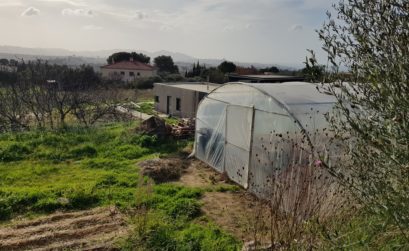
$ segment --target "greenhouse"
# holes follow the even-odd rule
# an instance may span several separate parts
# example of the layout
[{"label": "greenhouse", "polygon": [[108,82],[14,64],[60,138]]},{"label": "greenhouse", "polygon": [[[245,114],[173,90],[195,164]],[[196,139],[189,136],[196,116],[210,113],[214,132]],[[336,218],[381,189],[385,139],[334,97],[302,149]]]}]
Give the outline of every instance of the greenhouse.
[{"label": "greenhouse", "polygon": [[300,82],[293,82],[289,83],[271,84],[230,83],[213,90],[207,97],[203,99],[198,109],[196,117],[195,148],[196,157],[211,166],[219,172],[224,173],[233,181],[254,193],[262,193],[273,175],[284,171],[290,167],[300,168],[312,165],[316,160],[314,156],[328,157],[330,150],[327,142],[328,135],[326,115],[332,110],[336,101],[333,96],[320,92],[315,84]]}]

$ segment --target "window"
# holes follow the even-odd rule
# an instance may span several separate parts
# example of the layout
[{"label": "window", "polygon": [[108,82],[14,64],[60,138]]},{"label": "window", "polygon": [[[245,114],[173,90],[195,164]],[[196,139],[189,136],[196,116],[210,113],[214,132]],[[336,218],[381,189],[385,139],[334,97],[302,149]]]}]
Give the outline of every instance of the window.
[{"label": "window", "polygon": [[137,76],[140,76],[140,72],[137,72]]},{"label": "window", "polygon": [[159,96],[155,96],[155,102],[158,103],[159,103]]},{"label": "window", "polygon": [[181,99],[180,98],[176,98],[176,110],[179,111],[181,110]]},{"label": "window", "polygon": [[129,72],[129,76],[131,77],[135,76],[134,72]]},{"label": "window", "polygon": [[125,75],[125,72],[124,73],[123,71],[119,73],[123,76]]}]

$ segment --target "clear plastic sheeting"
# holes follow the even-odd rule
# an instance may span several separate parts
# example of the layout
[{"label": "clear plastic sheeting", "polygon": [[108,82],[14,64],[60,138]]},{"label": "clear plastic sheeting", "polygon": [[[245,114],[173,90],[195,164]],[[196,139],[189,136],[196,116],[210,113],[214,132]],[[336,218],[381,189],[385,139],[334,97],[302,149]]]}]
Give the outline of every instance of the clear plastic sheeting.
[{"label": "clear plastic sheeting", "polygon": [[224,159],[225,137],[225,131],[226,111],[227,105],[221,102],[204,99],[202,105],[198,110],[198,114],[202,114],[201,118],[196,120],[196,130],[195,134],[196,140],[196,157],[201,160],[207,163],[222,173],[224,170]]},{"label": "clear plastic sheeting", "polygon": [[269,182],[279,175],[283,175],[290,170],[298,170],[302,173],[303,168],[313,166],[316,156],[322,156],[330,160],[335,161],[336,151],[328,146],[329,137],[325,115],[331,111],[336,101],[332,96],[319,92],[315,85],[308,83],[291,83],[267,84],[234,83],[228,84],[216,89],[207,96],[200,105],[197,114],[196,141],[196,156],[220,172],[225,172],[228,176],[232,180],[256,194],[262,196],[268,193]]},{"label": "clear plastic sheeting", "polygon": [[247,189],[248,185],[248,179],[251,144],[251,137],[253,117],[253,108],[243,107],[241,106],[227,105],[226,128],[225,170],[229,178]]}]

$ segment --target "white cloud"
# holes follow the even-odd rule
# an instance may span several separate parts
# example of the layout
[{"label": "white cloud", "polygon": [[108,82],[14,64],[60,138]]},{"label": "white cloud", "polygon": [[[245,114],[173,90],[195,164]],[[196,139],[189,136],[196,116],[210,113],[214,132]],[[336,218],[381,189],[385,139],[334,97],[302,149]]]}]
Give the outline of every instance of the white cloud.
[{"label": "white cloud", "polygon": [[40,14],[40,10],[36,8],[32,7],[30,7],[26,9],[21,15],[22,16],[36,16]]},{"label": "white cloud", "polygon": [[304,27],[302,26],[304,25],[298,24],[293,24],[295,25],[291,26],[290,31],[302,31]]},{"label": "white cloud", "polygon": [[54,3],[66,4],[74,6],[84,6],[87,4],[82,0],[35,0],[39,2]]},{"label": "white cloud", "polygon": [[19,6],[23,6],[23,4],[21,2],[13,0],[13,1],[4,0],[0,2],[0,7],[10,7]]},{"label": "white cloud", "polygon": [[103,27],[91,24],[92,25],[86,25],[82,27],[83,30],[92,31],[102,30],[103,28]]},{"label": "white cloud", "polygon": [[92,10],[82,9],[73,9],[67,8],[62,10],[62,15],[65,16],[73,16],[88,17],[92,17],[94,16],[94,12]]}]

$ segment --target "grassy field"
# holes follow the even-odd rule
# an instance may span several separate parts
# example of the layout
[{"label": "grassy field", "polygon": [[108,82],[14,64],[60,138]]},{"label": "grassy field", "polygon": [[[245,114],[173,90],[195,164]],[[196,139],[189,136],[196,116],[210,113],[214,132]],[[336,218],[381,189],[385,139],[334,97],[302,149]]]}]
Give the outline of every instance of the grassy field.
[{"label": "grassy field", "polygon": [[[83,128],[68,128],[57,131],[36,131],[13,134],[0,134],[0,223],[6,223],[10,220],[19,216],[34,217],[41,214],[48,214],[60,209],[67,210],[79,210],[108,205],[114,205],[126,212],[139,212],[130,215],[131,224],[135,229],[132,235],[121,242],[122,249],[134,250],[137,248],[157,250],[165,246],[167,250],[236,250],[240,243],[231,236],[223,232],[216,226],[201,215],[199,199],[205,191],[198,188],[189,188],[168,184],[156,185],[149,182],[147,178],[139,177],[139,169],[136,164],[140,160],[176,154],[192,142],[186,141],[159,141],[154,137],[139,135],[136,131],[137,123],[111,124],[89,129]],[[140,224],[140,215],[144,217],[144,224]]]}]

